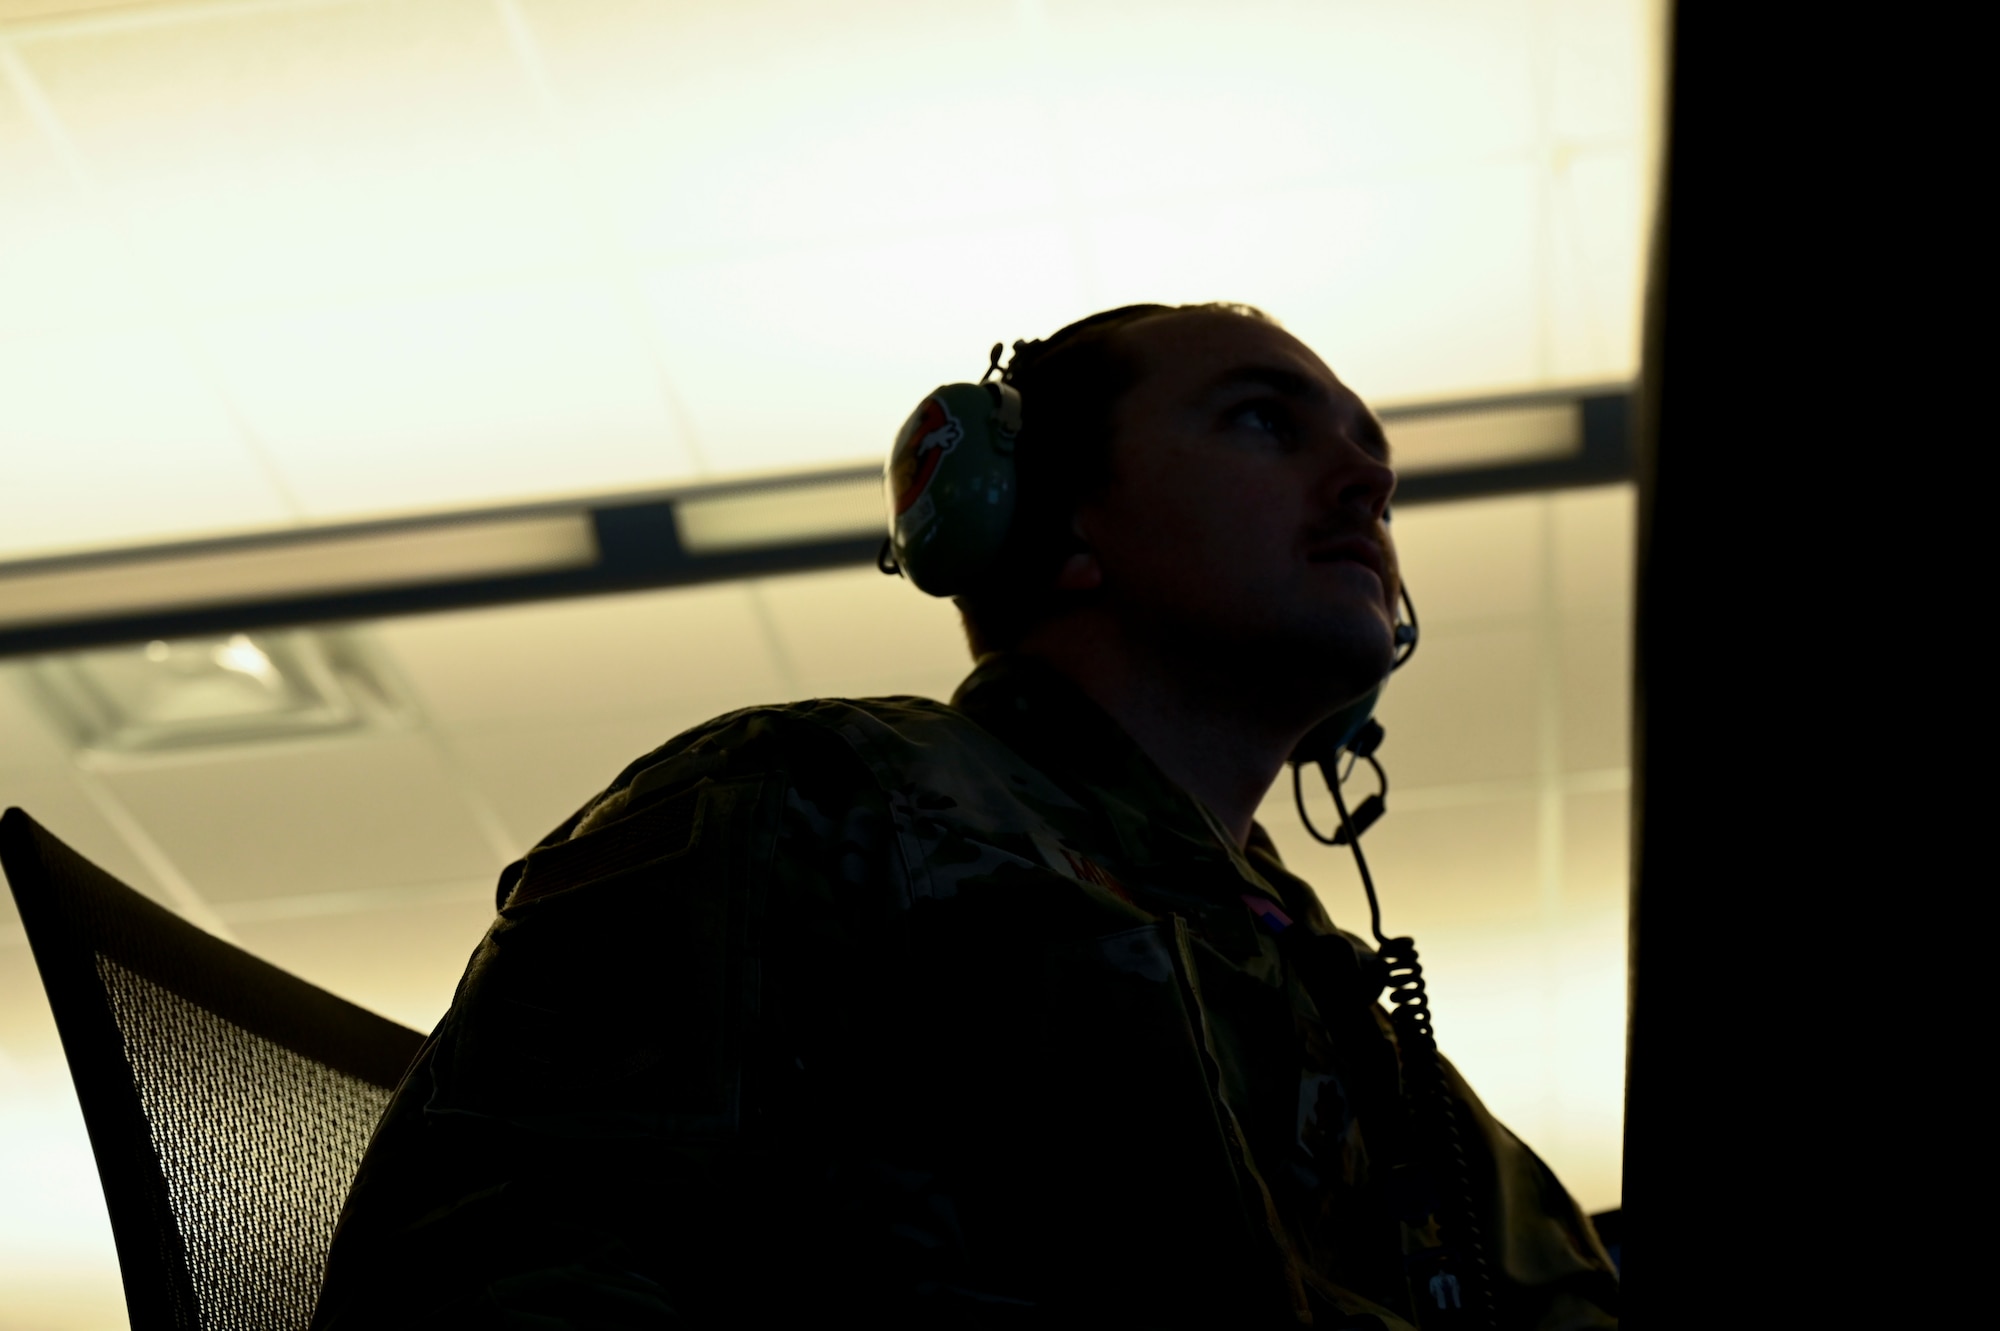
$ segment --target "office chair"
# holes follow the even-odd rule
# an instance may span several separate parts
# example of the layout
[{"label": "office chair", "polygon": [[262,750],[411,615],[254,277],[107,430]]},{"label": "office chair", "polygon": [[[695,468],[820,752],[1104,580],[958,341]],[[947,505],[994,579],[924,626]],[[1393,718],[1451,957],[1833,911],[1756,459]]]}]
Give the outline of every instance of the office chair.
[{"label": "office chair", "polygon": [[423,1040],[421,1034],[353,1005],[204,932],[109,876],[14,807],[0,817],[0,857],[54,1013],[94,1150],[119,1257],[132,1331],[303,1331],[312,1316],[335,1223],[374,1127]]}]

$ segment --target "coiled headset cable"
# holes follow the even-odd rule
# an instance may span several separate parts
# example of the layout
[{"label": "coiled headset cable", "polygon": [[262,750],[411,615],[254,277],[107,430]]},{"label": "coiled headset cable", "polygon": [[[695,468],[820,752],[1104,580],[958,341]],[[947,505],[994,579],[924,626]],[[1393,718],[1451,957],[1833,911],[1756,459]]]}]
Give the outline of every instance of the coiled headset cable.
[{"label": "coiled headset cable", "polygon": [[[1385,735],[1381,724],[1371,718],[1334,753],[1293,762],[1294,799],[1303,826],[1321,844],[1347,847],[1353,855],[1369,906],[1371,930],[1387,972],[1392,1025],[1399,1045],[1412,1137],[1428,1157],[1401,1166],[1416,1173],[1402,1193],[1431,1200],[1444,1242],[1440,1248],[1412,1255],[1407,1271],[1425,1328],[1497,1328],[1497,1304],[1473,1192],[1457,1100],[1451,1093],[1435,1034],[1421,962],[1411,936],[1387,937],[1382,927],[1380,903],[1359,838],[1386,812],[1387,776],[1375,754]],[[1341,823],[1333,834],[1322,833],[1311,818],[1304,800],[1302,770],[1307,760],[1319,763]],[[1350,812],[1341,786],[1364,761],[1374,772],[1378,788]],[[1400,667],[1415,652],[1415,610],[1405,588],[1401,594],[1409,632],[1398,631],[1399,651],[1393,666]]]}]

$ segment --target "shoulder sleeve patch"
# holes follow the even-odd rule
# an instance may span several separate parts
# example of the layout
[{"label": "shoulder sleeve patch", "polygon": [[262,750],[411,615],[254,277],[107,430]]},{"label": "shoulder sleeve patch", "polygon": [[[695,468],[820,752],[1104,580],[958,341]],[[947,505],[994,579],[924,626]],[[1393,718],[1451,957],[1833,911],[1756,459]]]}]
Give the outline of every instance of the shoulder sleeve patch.
[{"label": "shoulder sleeve patch", "polygon": [[705,779],[675,797],[646,805],[640,810],[593,829],[574,839],[538,848],[526,857],[524,872],[505,903],[510,908],[646,864],[683,855],[694,845],[700,824],[700,813],[713,782]]}]

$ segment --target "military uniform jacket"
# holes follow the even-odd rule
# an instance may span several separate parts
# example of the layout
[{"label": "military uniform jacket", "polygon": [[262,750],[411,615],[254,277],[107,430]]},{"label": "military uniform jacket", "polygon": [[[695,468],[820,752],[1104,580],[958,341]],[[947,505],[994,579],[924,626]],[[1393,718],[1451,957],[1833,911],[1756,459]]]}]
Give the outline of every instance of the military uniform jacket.
[{"label": "military uniform jacket", "polygon": [[[1002,656],[982,662],[948,706],[927,699],[820,700],[737,712],[684,734],[642,760],[502,876],[499,914],[376,1133],[342,1216],[315,1328],[345,1331],[404,1325],[526,1328],[821,1325],[1227,1327],[1415,1325],[1407,1271],[1436,1233],[1389,1185],[1398,1151],[1400,1064],[1373,952],[1333,928],[1309,887],[1286,872],[1260,831],[1244,852],[1082,692],[1042,665]],[[1616,1277],[1588,1222],[1547,1168],[1453,1076],[1506,1327],[1613,1327]],[[1312,978],[1276,926],[1321,940]]]}]

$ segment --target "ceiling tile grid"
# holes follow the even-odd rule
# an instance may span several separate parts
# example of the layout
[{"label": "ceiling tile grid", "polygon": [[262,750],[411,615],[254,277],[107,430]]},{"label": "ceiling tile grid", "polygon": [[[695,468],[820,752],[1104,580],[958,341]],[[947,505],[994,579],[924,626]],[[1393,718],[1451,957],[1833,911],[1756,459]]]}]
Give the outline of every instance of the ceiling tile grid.
[{"label": "ceiling tile grid", "polygon": [[[1077,2],[657,5],[589,0],[249,0],[234,4],[161,4],[0,25],[0,253],[0,348],[1,365],[60,328],[93,340],[33,384],[39,405],[0,418],[0,555],[133,539],[133,530],[212,532],[876,456],[913,394],[970,372],[991,340],[1040,335],[1093,307],[1144,299],[1249,299],[1284,318],[1364,392],[1381,400],[1629,375],[1634,359],[1652,46],[1645,3],[1115,5]],[[175,475],[195,502],[147,503]]]}]

